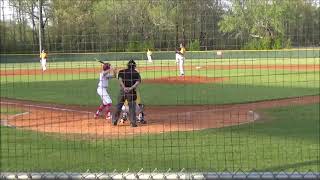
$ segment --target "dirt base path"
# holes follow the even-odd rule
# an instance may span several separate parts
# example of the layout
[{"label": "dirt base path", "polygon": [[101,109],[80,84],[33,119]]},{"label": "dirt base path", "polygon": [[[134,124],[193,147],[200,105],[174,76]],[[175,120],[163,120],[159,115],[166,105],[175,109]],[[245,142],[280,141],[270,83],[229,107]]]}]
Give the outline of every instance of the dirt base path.
[{"label": "dirt base path", "polygon": [[93,113],[96,108],[88,107],[72,106],[52,105],[27,101],[23,101],[1,98],[1,106],[22,109],[24,113],[8,116],[1,115],[2,120],[6,120],[4,125],[35,131],[68,134],[78,134],[87,136],[118,137],[137,135],[149,133],[154,134],[175,131],[190,131],[211,128],[218,128],[248,123],[258,120],[260,116],[257,111],[259,109],[303,104],[320,103],[320,96],[306,96],[304,97],[265,101],[245,104],[223,105],[180,106],[151,106],[146,108],[146,119],[148,123],[144,125],[139,124],[137,128],[131,128],[128,122],[117,126],[112,126],[110,121],[102,119],[93,119]]}]

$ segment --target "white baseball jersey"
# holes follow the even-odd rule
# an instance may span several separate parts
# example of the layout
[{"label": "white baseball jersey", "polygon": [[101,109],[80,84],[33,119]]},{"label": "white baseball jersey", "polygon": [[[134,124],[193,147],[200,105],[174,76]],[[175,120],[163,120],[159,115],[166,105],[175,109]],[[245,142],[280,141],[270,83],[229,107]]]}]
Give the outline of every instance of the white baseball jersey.
[{"label": "white baseball jersey", "polygon": [[98,95],[100,96],[102,101],[104,105],[107,105],[112,103],[112,101],[107,91],[109,79],[110,79],[114,76],[113,75],[102,72],[101,72],[99,77],[99,81],[97,91]]},{"label": "white baseball jersey", "polygon": [[107,88],[108,86],[109,78],[110,80],[113,76],[113,75],[102,72],[101,71],[99,78],[99,80],[98,87]]}]

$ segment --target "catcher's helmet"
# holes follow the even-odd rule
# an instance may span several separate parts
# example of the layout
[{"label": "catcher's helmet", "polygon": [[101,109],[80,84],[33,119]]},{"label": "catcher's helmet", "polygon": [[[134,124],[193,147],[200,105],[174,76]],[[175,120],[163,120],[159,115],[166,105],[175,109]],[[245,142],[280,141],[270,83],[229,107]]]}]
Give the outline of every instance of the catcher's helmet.
[{"label": "catcher's helmet", "polygon": [[111,66],[110,63],[106,63],[103,65],[103,69],[104,71],[109,70]]},{"label": "catcher's helmet", "polygon": [[127,65],[129,69],[133,69],[136,68],[136,64],[134,60],[132,59],[130,59]]}]

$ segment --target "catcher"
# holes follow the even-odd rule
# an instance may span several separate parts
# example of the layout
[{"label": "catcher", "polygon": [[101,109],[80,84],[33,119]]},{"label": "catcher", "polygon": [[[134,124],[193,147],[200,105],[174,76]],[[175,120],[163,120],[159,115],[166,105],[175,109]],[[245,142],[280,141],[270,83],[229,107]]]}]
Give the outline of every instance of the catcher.
[{"label": "catcher", "polygon": [[[137,122],[139,122],[143,124],[146,124],[146,122],[144,118],[144,106],[145,105],[141,104],[140,94],[137,92],[136,109],[137,118]],[[121,116],[120,123],[124,123],[128,118],[129,108],[129,106],[127,99],[124,103],[124,104],[121,109],[122,110],[121,114],[122,114]]]}]

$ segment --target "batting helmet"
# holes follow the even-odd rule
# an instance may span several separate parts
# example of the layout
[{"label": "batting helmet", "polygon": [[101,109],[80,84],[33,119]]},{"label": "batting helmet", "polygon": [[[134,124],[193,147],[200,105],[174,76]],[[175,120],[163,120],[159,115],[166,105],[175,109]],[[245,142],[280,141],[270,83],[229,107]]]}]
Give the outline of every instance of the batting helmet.
[{"label": "batting helmet", "polygon": [[103,70],[105,71],[110,69],[111,65],[109,63],[105,63],[103,66]]},{"label": "batting helmet", "polygon": [[136,68],[136,64],[134,60],[132,59],[130,59],[127,65],[129,69],[135,69]]}]

